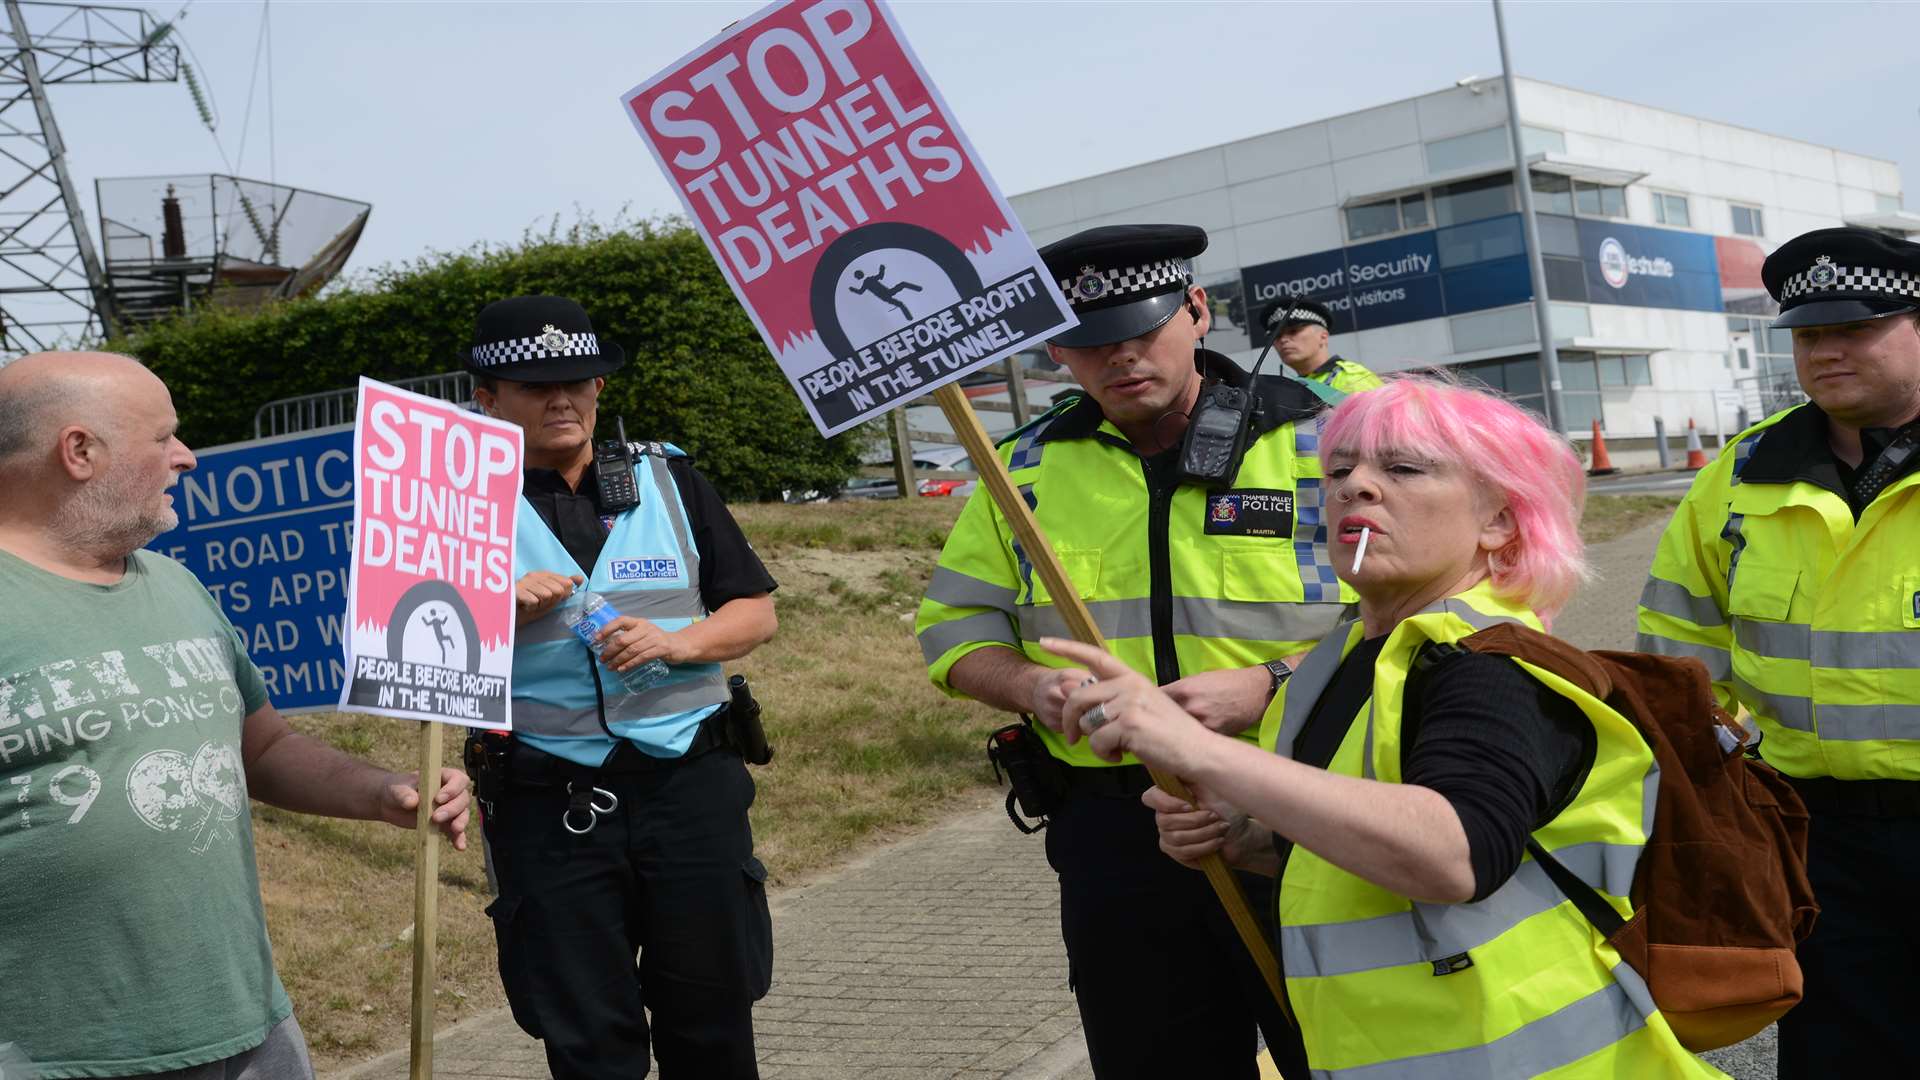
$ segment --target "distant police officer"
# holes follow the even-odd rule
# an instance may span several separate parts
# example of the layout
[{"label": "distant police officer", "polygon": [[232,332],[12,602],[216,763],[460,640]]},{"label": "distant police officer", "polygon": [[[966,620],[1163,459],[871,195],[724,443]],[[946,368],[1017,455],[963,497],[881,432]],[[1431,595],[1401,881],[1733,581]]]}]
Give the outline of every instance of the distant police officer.
[{"label": "distant police officer", "polygon": [[1797,376],[1810,402],[1768,418],[1745,433],[1697,478],[1661,541],[1639,608],[1640,649],[1705,661],[1723,698],[1747,707],[1764,737],[1760,754],[1795,782],[1812,815],[1809,871],[1822,912],[1799,954],[1806,980],[1804,1001],[1779,1022],[1780,1077],[1920,1075],[1920,1046],[1913,1039],[1914,973],[1920,966],[1920,737],[1920,245],[1861,229],[1836,227],[1799,235],[1765,259],[1762,279],[1782,309],[1773,326],[1791,329]]},{"label": "distant police officer", "polygon": [[[1140,226],[1092,228],[1041,251],[1081,323],[1047,346],[1083,388],[1001,444],[1011,475],[1118,659],[1161,682],[1175,699],[1215,730],[1251,735],[1294,657],[1332,628],[1347,602],[1328,555],[1315,441],[1321,401],[1298,381],[1264,376],[1257,387],[1227,358],[1199,347],[1211,319],[1204,290],[1193,285],[1188,261],[1206,248],[1206,233],[1190,226]],[[940,689],[1033,717],[1047,753],[1041,764],[1065,783],[1046,832],[1047,857],[1060,876],[1062,931],[1094,1072],[1098,1077],[1253,1077],[1256,1021],[1286,1066],[1298,1046],[1205,879],[1159,852],[1152,813],[1138,800],[1151,781],[1132,757],[1115,767],[1062,735],[1080,730],[1062,706],[1082,677],[1036,644],[1043,635],[1066,635],[1063,619],[995,503],[976,493],[955,524],[921,607],[916,628],[931,677]],[[1260,408],[1246,419],[1244,452],[1225,476],[1195,476],[1193,465],[1218,458],[1182,452],[1196,437],[1231,436],[1236,418],[1216,408],[1197,420],[1218,383],[1250,390]]]},{"label": "distant police officer", "polygon": [[1265,311],[1262,324],[1280,359],[1301,378],[1319,382],[1343,393],[1351,393],[1380,386],[1382,382],[1378,376],[1358,363],[1332,355],[1329,347],[1332,313],[1325,305],[1309,300],[1280,300]]},{"label": "distant police officer", "polygon": [[[579,304],[557,297],[529,296],[495,302],[480,313],[468,365],[476,378],[476,404],[525,430],[525,493],[514,537],[518,625],[512,679],[514,734],[504,750],[493,738],[480,739],[485,834],[499,894],[493,906],[502,979],[516,1022],[545,1045],[552,1075],[562,1078],[633,1078],[649,1069],[649,1042],[666,1076],[737,1078],[757,1076],[750,1007],[769,988],[771,939],[762,865],[754,858],[747,814],[755,789],[739,754],[727,746],[728,693],[719,662],[744,655],[774,633],[773,582],[713,488],[678,450],[661,444],[630,444],[629,455],[595,454],[596,401],[608,375],[624,362],[620,347],[598,338]],[[623,613],[607,627],[598,664],[563,619],[589,589]],[[629,693],[617,676],[657,657],[671,666],[665,682]]]}]

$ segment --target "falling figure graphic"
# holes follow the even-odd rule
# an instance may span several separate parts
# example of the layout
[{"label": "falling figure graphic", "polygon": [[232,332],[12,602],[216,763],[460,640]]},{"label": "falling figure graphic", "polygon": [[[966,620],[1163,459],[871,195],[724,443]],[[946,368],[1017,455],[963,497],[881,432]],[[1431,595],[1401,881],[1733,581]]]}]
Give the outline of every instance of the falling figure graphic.
[{"label": "falling figure graphic", "polygon": [[919,285],[906,281],[893,285],[888,285],[883,281],[887,269],[882,263],[870,277],[858,269],[854,273],[854,278],[859,284],[849,289],[851,293],[871,295],[893,306],[909,321],[913,318],[911,311],[903,302],[895,298],[898,293],[904,291],[923,292]]},{"label": "falling figure graphic", "polygon": [[453,638],[443,629],[452,613],[444,610],[437,619],[423,617],[422,621],[433,629],[440,648],[443,667],[448,662],[447,649],[453,642]]}]

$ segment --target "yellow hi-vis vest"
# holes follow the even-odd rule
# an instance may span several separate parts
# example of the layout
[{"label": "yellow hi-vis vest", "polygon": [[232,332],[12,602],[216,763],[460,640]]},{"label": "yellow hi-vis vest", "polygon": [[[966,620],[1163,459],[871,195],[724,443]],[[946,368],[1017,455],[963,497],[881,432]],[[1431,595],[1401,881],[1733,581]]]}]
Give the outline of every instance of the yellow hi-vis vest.
[{"label": "yellow hi-vis vest", "polygon": [[1746,706],[1764,734],[1760,754],[1789,777],[1920,780],[1920,474],[1911,473],[1886,486],[1855,522],[1844,498],[1816,484],[1775,475],[1776,454],[1755,457],[1768,438],[1782,438],[1777,450],[1816,438],[1824,451],[1824,416],[1805,405],[1767,418],[1699,473],[1660,541],[1639,605],[1639,650],[1703,660],[1725,707]]},{"label": "yellow hi-vis vest", "polygon": [[1305,378],[1324,383],[1345,394],[1356,393],[1384,385],[1381,377],[1358,363],[1334,355],[1330,361]]},{"label": "yellow hi-vis vest", "polygon": [[[1437,1080],[1544,1076],[1594,1078],[1714,1077],[1722,1075],[1681,1047],[1642,982],[1530,857],[1491,895],[1474,903],[1440,904],[1415,901],[1368,882],[1312,851],[1295,846],[1282,875],[1276,901],[1285,979],[1315,1080]],[[1626,916],[1631,912],[1627,894],[1654,817],[1658,771],[1651,751],[1629,719],[1550,673],[1516,660],[1529,674],[1578,705],[1593,723],[1597,738],[1594,764],[1569,806],[1532,836]],[[1401,781],[1403,692],[1418,646],[1429,641],[1450,643],[1498,622],[1515,621],[1539,630],[1538,618],[1523,605],[1499,599],[1485,583],[1406,619],[1394,629],[1375,663],[1372,697],[1360,709],[1327,769],[1335,773],[1392,783]],[[1285,687],[1275,751],[1288,756],[1313,706],[1363,632],[1357,620],[1322,641]]]},{"label": "yellow hi-vis vest", "polygon": [[[1076,395],[999,447],[1013,478],[1117,659],[1163,683],[1191,673],[1250,666],[1303,651],[1336,625],[1353,595],[1333,574],[1316,447],[1322,413],[1256,433],[1230,492],[1215,493],[1184,483],[1166,497],[1151,496],[1142,460],[1091,399]],[[947,674],[956,660],[980,648],[998,645],[1016,649],[1038,665],[1069,666],[1037,646],[1040,636],[1070,636],[1064,621],[1003,516],[982,487],[969,501],[952,530],[919,611],[916,630],[934,685],[956,696]],[[1070,748],[1044,727],[1040,734],[1057,758],[1078,766],[1105,766],[1081,742]],[[1281,390],[1307,410],[1319,404],[1298,381]],[[1177,664],[1157,663],[1157,653],[1171,653]]]}]

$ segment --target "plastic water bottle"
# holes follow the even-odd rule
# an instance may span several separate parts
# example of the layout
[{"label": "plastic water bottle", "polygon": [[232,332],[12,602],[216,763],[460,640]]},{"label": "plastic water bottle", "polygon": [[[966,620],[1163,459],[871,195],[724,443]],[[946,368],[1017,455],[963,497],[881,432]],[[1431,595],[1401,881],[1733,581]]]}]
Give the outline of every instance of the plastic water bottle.
[{"label": "plastic water bottle", "polygon": [[[595,638],[621,614],[605,597],[593,592],[584,592],[578,604],[570,609],[565,617],[568,626],[583,642],[597,659],[602,655],[603,644]],[[669,675],[669,667],[662,659],[655,657],[625,672],[614,672],[628,691],[636,693],[648,690],[662,681]]]}]

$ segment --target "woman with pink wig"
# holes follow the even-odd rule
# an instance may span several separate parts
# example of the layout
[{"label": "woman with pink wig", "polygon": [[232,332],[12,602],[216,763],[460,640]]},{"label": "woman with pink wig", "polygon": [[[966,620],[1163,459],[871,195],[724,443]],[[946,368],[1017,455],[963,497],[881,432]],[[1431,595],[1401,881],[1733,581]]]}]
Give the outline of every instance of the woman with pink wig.
[{"label": "woman with pink wig", "polygon": [[1217,852],[1239,868],[1276,876],[1277,949],[1305,1048],[1272,1048],[1289,1077],[1305,1066],[1316,1077],[1684,1077],[1721,1075],[1680,1046],[1639,979],[1527,852],[1530,841],[1594,887],[1627,918],[1632,877],[1653,820],[1658,774],[1651,751],[1629,719],[1550,673],[1513,659],[1442,648],[1498,622],[1543,629],[1587,574],[1577,527],[1584,499],[1583,468],[1568,443],[1511,402],[1447,379],[1405,376],[1347,398],[1326,418],[1319,442],[1325,482],[1321,535],[1341,577],[1359,593],[1357,615],[1307,655],[1268,711],[1263,748],[1209,732],[1148,681],[1098,651],[1067,640],[1042,644],[1091,670],[1067,705],[1069,742],[1082,734],[1109,761],[1126,751],[1191,783],[1194,805],[1150,789],[1163,851],[1185,864]]}]

